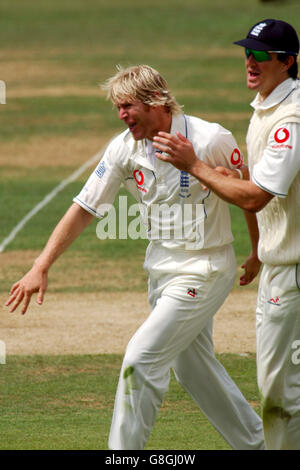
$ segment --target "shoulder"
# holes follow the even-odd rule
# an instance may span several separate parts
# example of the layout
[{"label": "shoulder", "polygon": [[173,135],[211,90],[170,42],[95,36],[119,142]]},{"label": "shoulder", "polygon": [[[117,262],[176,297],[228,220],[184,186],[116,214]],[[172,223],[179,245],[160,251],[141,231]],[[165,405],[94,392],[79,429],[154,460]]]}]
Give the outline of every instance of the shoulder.
[{"label": "shoulder", "polygon": [[127,136],[129,132],[130,131],[126,130],[114,136],[109,142],[107,146],[107,149],[111,149],[112,150],[117,149],[120,147],[126,146],[125,145],[125,143]]},{"label": "shoulder", "polygon": [[187,116],[187,120],[188,124],[189,134],[188,138],[193,142],[193,144],[196,148],[207,149],[211,150],[217,147],[224,145],[237,146],[233,136],[231,132],[218,123],[206,121],[197,117],[191,116]]},{"label": "shoulder", "polygon": [[112,161],[119,162],[128,156],[130,150],[128,146],[128,141],[131,137],[129,132],[130,131],[126,130],[121,133],[115,136],[111,139],[107,145],[105,152],[104,157],[112,162]]},{"label": "shoulder", "polygon": [[290,96],[291,96],[291,101],[299,103],[300,101],[300,80],[298,79],[294,79],[292,82],[292,92]]},{"label": "shoulder", "polygon": [[210,122],[194,116],[186,116],[188,124],[188,126],[191,131],[193,135],[201,134],[201,136],[206,136],[208,140],[216,137],[224,135],[232,135],[231,132],[218,123],[214,122]]}]

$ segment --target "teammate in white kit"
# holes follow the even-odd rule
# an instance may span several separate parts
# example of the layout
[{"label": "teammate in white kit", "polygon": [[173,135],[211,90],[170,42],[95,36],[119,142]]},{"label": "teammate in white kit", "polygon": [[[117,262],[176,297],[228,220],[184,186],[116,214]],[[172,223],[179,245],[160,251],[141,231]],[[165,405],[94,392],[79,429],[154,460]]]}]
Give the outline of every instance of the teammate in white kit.
[{"label": "teammate in white kit", "polygon": [[257,213],[260,237],[258,255],[264,266],[261,274],[257,305],[257,355],[258,383],[261,395],[263,420],[266,448],[277,450],[300,450],[300,444],[300,238],[300,90],[297,61],[299,42],[297,34],[292,26],[280,20],[266,19],[253,26],[245,39],[235,43],[245,47],[246,59],[247,83],[249,89],[259,91],[252,104],[254,111],[247,134],[247,143],[249,167],[252,178],[250,182],[229,178],[206,166],[197,158],[192,149],[192,145],[182,137],[178,138],[163,134],[157,138],[158,148],[166,151],[170,156],[158,156],[195,176],[221,197],[243,208]]},{"label": "teammate in white kit", "polygon": [[[107,82],[108,95],[118,109],[118,115],[129,128],[110,143],[101,161],[50,238],[44,250],[29,273],[13,286],[8,304],[14,311],[23,300],[22,314],[26,311],[32,293],[38,291],[38,301],[42,302],[47,280],[47,273],[52,263],[74,240],[94,216],[102,218],[107,210],[107,204],[113,203],[122,183],[142,205],[149,239],[144,268],[149,272],[149,300],[152,312],[127,345],[120,375],[108,447],[114,450],[141,449],[145,446],[169,383],[170,369],[174,370],[177,379],[192,397],[211,422],[233,449],[264,449],[261,419],[251,407],[215,357],[212,339],[212,326],[213,318],[232,288],[236,273],[236,263],[231,243],[233,239],[230,226],[230,218],[228,206],[211,191],[202,187],[197,179],[156,158],[153,137],[161,130],[175,134],[179,132],[192,141],[199,159],[214,167],[219,165],[238,170],[241,177],[245,171],[242,155],[231,133],[217,124],[209,123],[194,117],[184,115],[181,108],[168,89],[168,85],[158,72],[147,66],[136,66],[120,71]],[[260,267],[254,252],[245,264],[245,282],[250,282]],[[255,248],[255,230],[251,236]]]}]

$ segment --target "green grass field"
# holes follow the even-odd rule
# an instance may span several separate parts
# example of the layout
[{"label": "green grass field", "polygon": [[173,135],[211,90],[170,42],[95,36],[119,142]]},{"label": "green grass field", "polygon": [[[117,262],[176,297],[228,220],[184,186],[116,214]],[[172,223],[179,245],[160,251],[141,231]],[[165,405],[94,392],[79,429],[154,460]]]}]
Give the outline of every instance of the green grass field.
[{"label": "green grass field", "polygon": [[[249,104],[253,96],[245,87],[243,51],[231,43],[244,36],[252,24],[261,19],[273,17],[289,21],[300,32],[300,3],[296,0],[262,3],[257,0],[246,3],[236,0],[189,0],[182,2],[175,0],[109,0],[2,0],[0,6],[0,79],[6,82],[6,105],[0,104],[0,244],[21,219],[47,194],[108,142],[111,137],[124,128],[98,86],[115,72],[116,64],[128,65],[146,63],[156,68],[163,74],[187,113],[218,122],[232,131],[244,153],[245,137],[251,111]],[[115,390],[121,360],[121,356],[14,356],[7,351],[7,365],[0,365],[0,449],[106,449]],[[121,289],[145,291],[146,287],[145,275],[141,268],[146,240],[108,240],[100,243],[95,234],[95,221],[71,247],[65,259],[54,268],[54,273],[71,277],[79,273],[87,273],[77,292],[96,292],[102,289],[104,279],[110,274],[101,268],[101,259],[113,259],[117,266],[131,265]],[[173,378],[170,389],[148,444],[148,449],[228,449],[227,445],[205,419]],[[0,256],[0,299],[3,305],[10,287],[30,266],[34,258],[44,245],[50,233],[84,183],[90,171],[86,171],[79,179],[68,186],[27,224]],[[223,355],[219,357],[258,411],[254,356]],[[247,256],[250,246],[241,210],[231,207],[234,244],[239,263]],[[71,292],[73,287],[63,284],[50,287],[48,292]],[[88,270],[96,271],[98,265],[100,274],[89,279]],[[7,310],[2,309],[0,316],[7,315]]]},{"label": "green grass field", "polygon": [[[15,356],[10,357],[4,372],[0,377],[1,413],[0,428],[1,442],[0,449],[15,450],[102,450],[107,448],[107,437],[110,427],[112,409],[118,374],[121,363],[121,357],[117,355],[94,355],[92,356],[64,356],[60,357],[30,356],[23,357]],[[188,396],[172,377],[169,391],[166,396],[147,446],[146,450],[156,449],[203,450],[226,450],[230,449]],[[253,357],[240,357],[228,354],[219,358],[249,400],[258,409],[258,401],[255,383],[255,366]]]}]

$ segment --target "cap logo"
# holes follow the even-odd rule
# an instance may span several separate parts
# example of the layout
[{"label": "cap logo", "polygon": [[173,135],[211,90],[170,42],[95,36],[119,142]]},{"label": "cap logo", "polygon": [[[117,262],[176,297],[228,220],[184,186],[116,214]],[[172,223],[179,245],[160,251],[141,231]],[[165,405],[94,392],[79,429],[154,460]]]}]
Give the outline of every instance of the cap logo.
[{"label": "cap logo", "polygon": [[257,25],[253,28],[253,29],[250,34],[254,36],[258,37],[263,29],[267,26],[267,23],[261,23]]}]

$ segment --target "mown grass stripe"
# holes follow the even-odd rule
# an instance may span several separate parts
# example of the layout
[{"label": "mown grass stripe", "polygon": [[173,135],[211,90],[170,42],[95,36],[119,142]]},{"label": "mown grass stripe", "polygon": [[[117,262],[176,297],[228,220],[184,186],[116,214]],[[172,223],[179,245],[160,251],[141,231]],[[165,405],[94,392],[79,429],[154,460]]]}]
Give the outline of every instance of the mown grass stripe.
[{"label": "mown grass stripe", "polygon": [[67,178],[63,180],[49,193],[32,209],[27,213],[13,229],[7,237],[3,241],[0,246],[0,252],[3,252],[8,245],[14,240],[17,235],[23,228],[32,217],[33,217],[43,208],[60,192],[69,184],[77,179],[84,171],[97,162],[101,159],[104,153],[106,146],[98,152],[89,159]]}]

